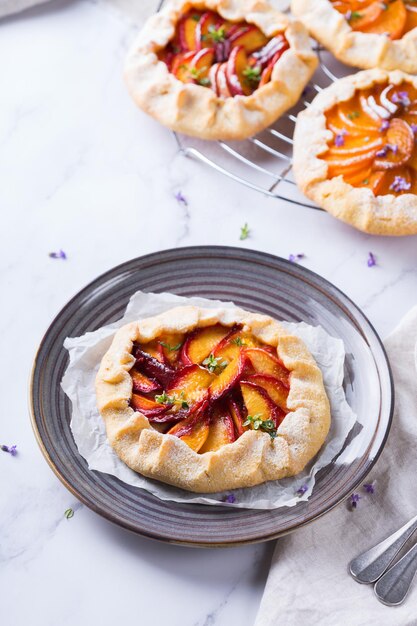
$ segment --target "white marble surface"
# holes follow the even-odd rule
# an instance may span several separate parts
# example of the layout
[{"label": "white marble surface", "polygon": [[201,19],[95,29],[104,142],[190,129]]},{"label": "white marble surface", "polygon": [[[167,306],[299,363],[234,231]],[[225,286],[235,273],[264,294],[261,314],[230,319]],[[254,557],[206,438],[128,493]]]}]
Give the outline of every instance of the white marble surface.
[{"label": "white marble surface", "polygon": [[[0,395],[0,443],[18,444],[19,454],[15,458],[0,452],[0,568],[1,624],[41,626],[129,623],[178,626],[250,626],[257,613],[273,544],[225,550],[192,550],[150,542],[118,529],[77,503],[46,465],[31,432],[27,408],[27,382],[36,346],[49,322],[70,297],[98,274],[133,257],[164,248],[197,244],[241,245],[281,255],[304,252],[306,266],[332,281],[361,306],[384,337],[417,300],[417,238],[386,239],[364,236],[326,215],[260,196],[178,154],[171,134],[137,111],[128,97],[121,78],[122,58],[137,28],[126,15],[122,16],[110,3],[72,1],[49,4],[0,22],[0,173],[2,306],[0,311],[2,351],[2,391]],[[62,248],[69,255],[66,261],[49,259],[48,252]],[[239,241],[240,226],[248,221],[252,236],[243,243]],[[178,204],[173,195],[180,189],[188,199],[188,208]],[[368,268],[366,262],[369,250],[377,254],[378,267]],[[69,521],[62,514],[70,506],[76,513]]]}]

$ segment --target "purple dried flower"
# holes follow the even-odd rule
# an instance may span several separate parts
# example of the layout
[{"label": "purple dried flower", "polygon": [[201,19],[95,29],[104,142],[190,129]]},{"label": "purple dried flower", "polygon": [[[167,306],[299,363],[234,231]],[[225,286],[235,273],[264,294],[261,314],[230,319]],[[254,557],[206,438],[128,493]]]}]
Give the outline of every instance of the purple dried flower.
[{"label": "purple dried flower", "polygon": [[390,186],[390,190],[391,189],[396,192],[408,191],[411,187],[411,183],[407,181],[404,177],[399,176],[395,176],[394,181]]},{"label": "purple dried flower", "polygon": [[340,133],[336,134],[334,141],[334,142],[337,147],[341,147],[344,146],[345,142],[345,135],[348,133],[344,130],[343,129]]},{"label": "purple dried flower", "polygon": [[413,123],[410,124],[412,130],[414,134],[417,134],[417,124]]},{"label": "purple dried flower", "polygon": [[375,255],[371,252],[369,252],[367,263],[368,267],[372,267],[376,265],[377,265],[377,263]]},{"label": "purple dried flower", "polygon": [[49,257],[55,259],[61,259],[66,260],[67,258],[67,256],[65,252],[61,249],[60,248],[59,252],[51,252],[49,253]]},{"label": "purple dried flower", "polygon": [[224,501],[225,502],[232,504],[235,503],[236,499],[234,495],[235,494],[227,494],[229,495],[225,496]]},{"label": "purple dried flower", "polygon": [[399,153],[398,152],[398,145],[394,144],[386,144],[386,148],[391,151],[395,154]]},{"label": "purple dried flower", "polygon": [[390,121],[388,120],[383,120],[379,129],[382,132],[386,130],[390,127]]},{"label": "purple dried flower", "polygon": [[181,191],[178,191],[174,196],[177,201],[185,206],[188,206],[188,202],[184,195],[183,195]]},{"label": "purple dried flower", "polygon": [[9,453],[13,456],[16,456],[17,454],[17,446],[15,445],[9,446],[5,445],[1,445],[0,447],[2,451]]},{"label": "purple dried flower", "polygon": [[375,481],[371,482],[373,483],[367,483],[363,485],[363,487],[366,492],[367,493],[373,495],[375,492]]},{"label": "purple dried flower", "polygon": [[361,498],[360,494],[354,493],[350,496],[349,502],[350,508],[353,510],[357,508],[358,503]]},{"label": "purple dried flower", "polygon": [[290,254],[289,257],[288,256],[290,262],[295,263],[304,258],[306,254],[300,253],[296,254]]},{"label": "purple dried flower", "polygon": [[411,103],[408,92],[404,91],[393,93],[392,102],[403,105],[404,107],[408,107]]},{"label": "purple dried flower", "polygon": [[345,14],[344,16],[347,21],[350,21],[352,16],[352,10],[348,10]]},{"label": "purple dried flower", "polygon": [[385,157],[387,153],[388,149],[387,146],[384,146],[375,153],[376,157]]},{"label": "purple dried flower", "polygon": [[300,497],[305,494],[308,489],[308,485],[307,484],[303,484],[296,492],[296,495],[300,496]]}]

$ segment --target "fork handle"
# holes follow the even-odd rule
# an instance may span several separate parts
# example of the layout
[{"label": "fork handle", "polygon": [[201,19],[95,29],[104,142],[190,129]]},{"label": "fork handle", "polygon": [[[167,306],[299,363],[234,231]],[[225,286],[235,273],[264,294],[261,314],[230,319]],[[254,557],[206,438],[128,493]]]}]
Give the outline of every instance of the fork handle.
[{"label": "fork handle", "polygon": [[352,560],[349,567],[350,572],[357,582],[368,584],[372,584],[382,576],[406,542],[417,529],[417,515],[397,531],[381,542]]},{"label": "fork handle", "polygon": [[375,593],[380,601],[386,605],[393,606],[401,604],[404,600],[409,590],[417,570],[417,543],[394,565],[378,580],[374,588]]}]

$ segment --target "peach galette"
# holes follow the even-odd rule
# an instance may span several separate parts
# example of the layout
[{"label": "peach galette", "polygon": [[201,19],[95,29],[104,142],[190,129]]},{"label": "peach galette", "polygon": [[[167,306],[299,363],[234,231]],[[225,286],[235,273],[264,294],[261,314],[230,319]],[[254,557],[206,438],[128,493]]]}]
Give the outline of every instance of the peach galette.
[{"label": "peach galette", "polygon": [[311,34],[340,60],[350,65],[365,69],[378,67],[388,70],[398,69],[410,73],[417,73],[417,0],[292,0],[292,11],[306,26]]},{"label": "peach galette", "polygon": [[382,70],[369,70],[341,79],[319,94],[310,106],[298,116],[294,139],[294,175],[302,191],[322,207],[337,217],[366,232],[387,235],[405,235],[417,233],[417,78],[398,72],[389,73]]},{"label": "peach galette", "polygon": [[96,379],[96,388],[98,407],[105,422],[109,441],[120,458],[132,469],[142,474],[191,491],[209,493],[226,489],[251,486],[267,481],[297,474],[318,451],[326,438],[330,424],[329,406],[320,370],[303,342],[271,318],[237,309],[204,309],[190,306],[172,309],[163,314],[126,325],[117,332],[110,348],[103,359]]},{"label": "peach galette", "polygon": [[296,103],[317,65],[316,55],[311,48],[306,29],[299,23],[292,22],[263,0],[245,0],[230,2],[223,0],[177,0],[167,4],[160,12],[151,17],[140,34],[127,59],[125,75],[129,90],[136,103],[146,112],[168,127],[187,134],[208,139],[240,139],[245,138],[265,128]]}]

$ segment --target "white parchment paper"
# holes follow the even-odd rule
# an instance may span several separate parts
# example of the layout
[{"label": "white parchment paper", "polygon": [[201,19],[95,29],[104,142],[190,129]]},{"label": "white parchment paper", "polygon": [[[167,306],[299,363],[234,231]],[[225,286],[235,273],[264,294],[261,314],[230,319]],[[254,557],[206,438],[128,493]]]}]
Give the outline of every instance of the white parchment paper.
[{"label": "white parchment paper", "polygon": [[[282,322],[284,326],[303,340],[313,355],[323,374],[324,382],[331,406],[332,419],[331,428],[325,444],[312,462],[296,477],[265,483],[255,487],[233,490],[234,504],[224,502],[229,492],[204,495],[191,493],[144,477],[132,470],[119,459],[107,441],[104,423],[96,407],[94,383],[101,359],[109,347],[116,330],[126,323],[161,313],[173,307],[188,304],[212,308],[223,306],[234,308],[234,304],[199,298],[186,298],[168,293],[154,294],[137,291],[131,298],[122,319],[77,338],[66,338],[64,345],[69,352],[70,362],[61,383],[63,389],[72,402],[71,429],[80,454],[87,460],[90,469],[110,474],[131,485],[145,489],[162,500],[259,509],[273,509],[286,506],[290,507],[309,498],[314,488],[316,473],[331,462],[341,450],[346,439],[356,420],[356,416],[348,405],[343,388],[343,377],[345,352],[342,340],[330,336],[320,326],[315,327],[302,323]],[[296,493],[304,484],[308,488],[302,496]]]}]

